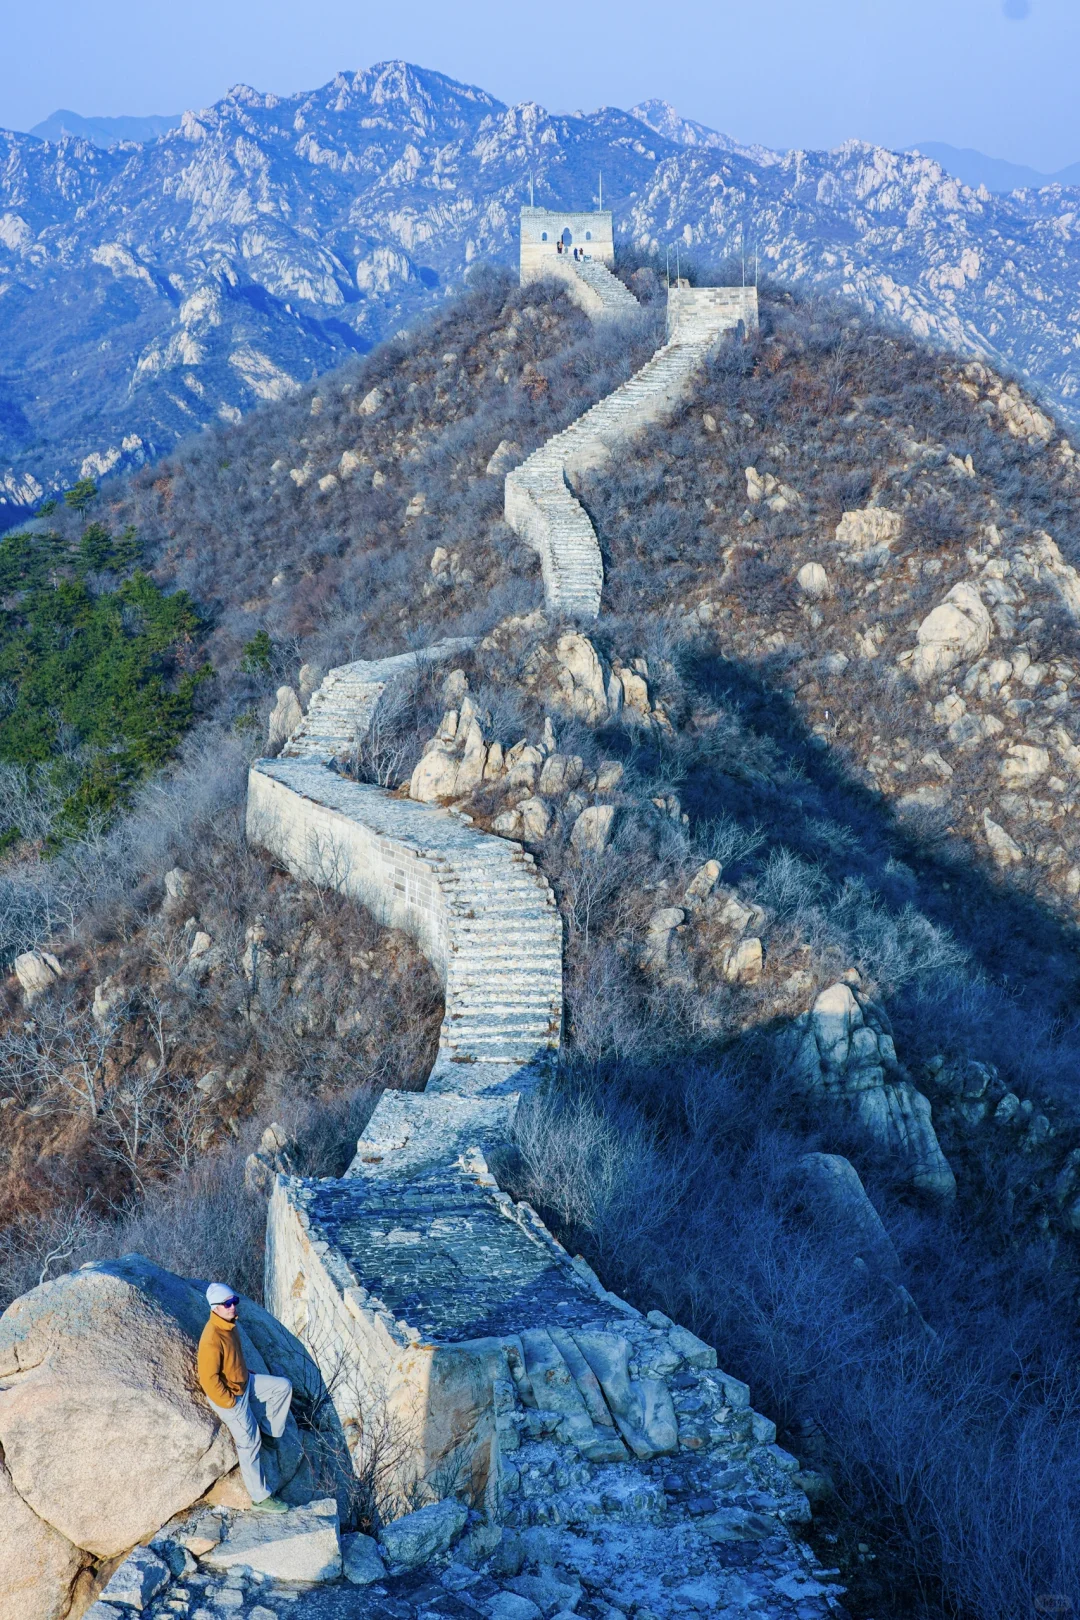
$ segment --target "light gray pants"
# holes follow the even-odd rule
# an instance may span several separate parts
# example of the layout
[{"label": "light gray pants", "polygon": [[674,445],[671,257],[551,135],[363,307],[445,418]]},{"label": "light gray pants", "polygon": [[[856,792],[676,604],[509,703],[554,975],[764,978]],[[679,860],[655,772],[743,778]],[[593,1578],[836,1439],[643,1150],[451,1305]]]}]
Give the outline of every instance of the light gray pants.
[{"label": "light gray pants", "polygon": [[271,1493],[266,1483],[261,1458],[263,1432],[276,1439],[282,1435],[288,1418],[293,1392],[291,1383],[283,1377],[254,1374],[249,1376],[248,1387],[231,1408],[225,1408],[211,1401],[211,1405],[234,1440],[243,1482],[254,1504],[265,1500]]}]

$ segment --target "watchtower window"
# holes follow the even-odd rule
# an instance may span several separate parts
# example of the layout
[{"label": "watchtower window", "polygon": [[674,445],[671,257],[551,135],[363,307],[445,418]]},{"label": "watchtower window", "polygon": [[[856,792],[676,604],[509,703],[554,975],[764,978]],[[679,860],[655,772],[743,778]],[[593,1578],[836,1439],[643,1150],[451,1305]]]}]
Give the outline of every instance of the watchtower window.
[{"label": "watchtower window", "polygon": [[585,236],[586,241],[591,241],[592,238],[591,231],[586,231]]},{"label": "watchtower window", "polygon": [[548,240],[548,233],[544,230],[541,235],[541,239],[544,243]]},{"label": "watchtower window", "polygon": [[569,226],[563,229],[562,240],[563,244],[567,246],[572,244],[573,238]]}]

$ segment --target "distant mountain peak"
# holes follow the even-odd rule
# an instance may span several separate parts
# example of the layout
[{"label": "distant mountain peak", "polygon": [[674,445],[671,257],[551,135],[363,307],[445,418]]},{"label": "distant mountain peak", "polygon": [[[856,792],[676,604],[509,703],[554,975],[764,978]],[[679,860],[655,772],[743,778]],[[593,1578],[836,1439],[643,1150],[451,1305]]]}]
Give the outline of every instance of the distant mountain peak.
[{"label": "distant mountain peak", "polygon": [[181,115],[115,116],[85,116],[67,109],[58,109],[47,118],[34,126],[28,133],[42,140],[56,142],[68,137],[87,139],[100,148],[108,149],[124,142],[144,143],[157,140],[181,123]]},{"label": "distant mountain peak", "polygon": [[1017,190],[1042,189],[1055,185],[1080,186],[1080,163],[1073,164],[1054,173],[1045,173],[1028,166],[989,156],[973,148],[958,148],[943,142],[926,141],[910,149],[937,161],[945,171],[974,189],[983,184],[990,193],[1007,194]]},{"label": "distant mountain peak", "polygon": [[764,146],[736,142],[733,138],[697,121],[683,117],[669,102],[660,98],[652,98],[641,102],[629,109],[631,114],[656,132],[677,145],[688,148],[696,147],[730,152],[759,163],[777,162],[782,154]]}]

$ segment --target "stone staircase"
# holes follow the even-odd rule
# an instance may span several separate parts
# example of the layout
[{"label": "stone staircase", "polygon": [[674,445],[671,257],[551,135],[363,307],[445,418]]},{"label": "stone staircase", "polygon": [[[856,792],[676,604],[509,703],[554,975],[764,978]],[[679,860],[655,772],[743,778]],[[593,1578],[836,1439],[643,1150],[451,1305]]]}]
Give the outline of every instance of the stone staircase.
[{"label": "stone staircase", "polygon": [[467,651],[472,645],[471,639],[460,638],[442,642],[421,650],[374,661],[359,661],[332,669],[313,694],[306,714],[281,751],[284,757],[348,760],[355,754],[358,740],[367,734],[374,721],[379,700],[391,682],[408,677],[427,664],[438,663]]},{"label": "stone staircase", "polygon": [[[483,1075],[490,1064],[522,1074],[540,1072],[558,1048],[562,1013],[562,928],[554,897],[531,857],[518,843],[480,833],[462,815],[400,798],[382,789],[346,780],[309,755],[296,758],[287,752],[275,760],[260,760],[252,767],[248,807],[249,835],[265,845],[294,872],[316,882],[325,881],[360,900],[381,920],[415,933],[442,974],[446,1004],[436,1067],[442,1088],[472,1095],[487,1088]],[[449,1087],[447,1075],[460,1077],[460,1086]]]},{"label": "stone staircase", "polygon": [[598,301],[599,309],[589,311],[593,318],[616,318],[637,312],[641,306],[620,280],[601,261],[593,259],[580,259],[576,261],[570,258],[569,267],[579,280]]},{"label": "stone staircase", "polygon": [[[715,289],[701,289],[702,301],[685,310],[668,340],[634,376],[547,442],[505,477],[504,513],[507,524],[539,554],[547,607],[585,621],[598,618],[603,584],[603,562],[599,542],[590,519],[571,489],[571,480],[590,469],[600,467],[648,427],[669,417],[684,397],[693,378],[725,333],[748,320],[751,312],[746,299],[718,301],[709,296]],[[623,300],[613,294],[605,315],[623,313],[636,302],[604,266],[585,260],[572,266],[579,275],[602,286],[605,279],[621,289]],[[681,292],[682,306],[698,289]],[[756,320],[756,294],[752,311]]]}]

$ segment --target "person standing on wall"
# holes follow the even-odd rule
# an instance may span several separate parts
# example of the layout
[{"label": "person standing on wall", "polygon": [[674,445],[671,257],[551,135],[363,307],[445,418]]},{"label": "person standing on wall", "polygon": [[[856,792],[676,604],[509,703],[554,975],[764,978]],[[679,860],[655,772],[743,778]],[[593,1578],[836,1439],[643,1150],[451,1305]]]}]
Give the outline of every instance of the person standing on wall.
[{"label": "person standing on wall", "polygon": [[266,1482],[262,1460],[264,1439],[273,1445],[283,1434],[293,1395],[292,1385],[284,1377],[249,1373],[237,1327],[239,1300],[232,1288],[220,1283],[211,1283],[205,1293],[211,1312],[199,1342],[197,1360],[198,1379],[209,1403],[234,1440],[243,1482],[257,1511],[280,1513],[288,1511],[287,1504],[271,1494]]}]

